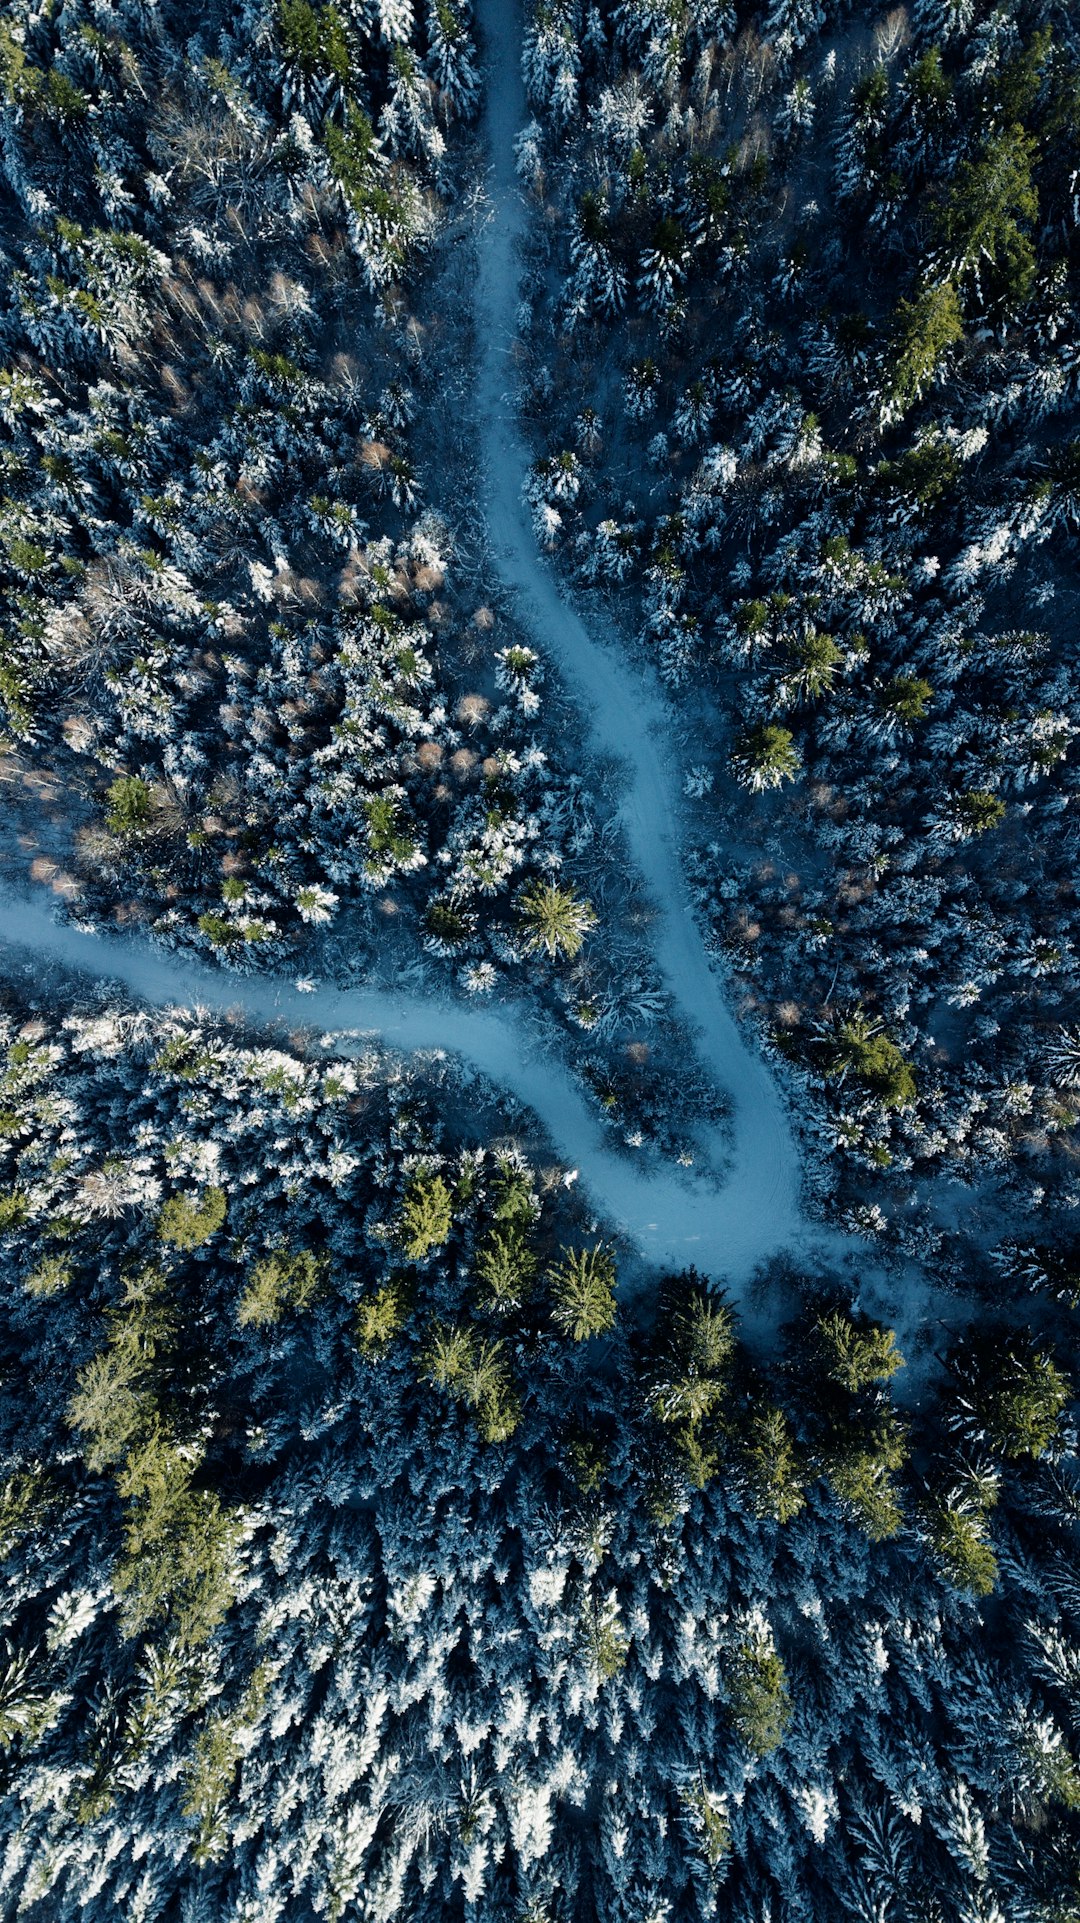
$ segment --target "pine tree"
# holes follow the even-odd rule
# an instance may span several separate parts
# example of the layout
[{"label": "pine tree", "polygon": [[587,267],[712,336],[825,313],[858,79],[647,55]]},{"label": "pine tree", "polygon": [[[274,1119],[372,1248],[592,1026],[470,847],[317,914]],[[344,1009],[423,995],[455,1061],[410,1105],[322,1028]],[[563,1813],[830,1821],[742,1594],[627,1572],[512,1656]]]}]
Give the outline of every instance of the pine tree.
[{"label": "pine tree", "polygon": [[904,1518],[893,1477],[907,1459],[907,1430],[894,1411],[883,1406],[863,1420],[854,1415],[839,1419],[832,1427],[821,1450],[821,1465],[838,1500],[846,1507],[874,1542],[898,1535]]},{"label": "pine tree", "polygon": [[986,136],[976,156],[962,163],[939,216],[950,276],[972,281],[979,296],[998,297],[1008,309],[1018,307],[1030,294],[1036,276],[1036,254],[1029,232],[1039,216],[1038,194],[1031,174],[1039,153],[1037,139],[1016,124]]},{"label": "pine tree", "polygon": [[732,1311],[721,1295],[713,1292],[694,1270],[665,1284],[662,1290],[657,1329],[659,1355],[649,1380],[649,1404],[655,1419],[664,1424],[695,1427],[718,1412],[728,1392],[730,1371],[735,1351],[735,1329]]},{"label": "pine tree", "polygon": [[649,244],[642,250],[637,284],[639,295],[643,303],[660,314],[669,308],[686,275],[691,252],[689,239],[681,222],[673,216],[665,215],[655,224]]},{"label": "pine tree", "polygon": [[901,300],[896,311],[891,358],[885,381],[885,419],[892,421],[899,420],[918,401],[939,374],[947,351],[964,337],[959,299],[954,281],[946,278],[938,281],[927,280],[911,300]]},{"label": "pine tree", "polygon": [[384,1284],[361,1300],[357,1310],[355,1326],[356,1340],[361,1353],[367,1360],[378,1361],[384,1357],[404,1330],[415,1302],[415,1282],[408,1272],[399,1270],[392,1273]]},{"label": "pine tree", "polygon": [[287,62],[294,63],[304,75],[329,74],[344,85],[349,77],[349,52],[343,21],[332,3],[316,8],[307,0],[277,0],[277,22]]},{"label": "pine tree", "polygon": [[181,1251],[191,1251],[208,1242],[223,1227],[227,1212],[227,1199],[223,1188],[212,1186],[205,1189],[197,1202],[189,1196],[180,1194],[169,1199],[161,1210],[157,1224],[158,1234],[162,1242]]},{"label": "pine tree", "polygon": [[732,771],[738,781],[754,793],[781,787],[784,782],[794,780],[802,770],[802,760],[790,731],[777,725],[762,723],[742,732],[737,739],[731,755]]},{"label": "pine tree", "polygon": [[398,1244],[411,1261],[420,1261],[446,1242],[452,1228],[453,1210],[451,1193],[442,1177],[434,1171],[421,1171],[410,1178],[404,1193],[396,1234]]},{"label": "pine tree", "polygon": [[754,1511],[760,1517],[786,1524],[805,1506],[805,1470],[795,1446],[789,1421],[780,1409],[754,1403],[737,1434],[739,1466],[746,1481]]},{"label": "pine tree", "polygon": [[276,1323],[287,1309],[305,1310],[318,1299],[326,1284],[327,1258],[305,1249],[291,1254],[287,1246],[273,1251],[254,1265],[237,1305],[237,1320],[240,1326],[264,1327]]},{"label": "pine tree", "polygon": [[733,1720],[739,1734],[755,1756],[764,1758],[781,1743],[790,1720],[792,1712],[786,1673],[767,1622],[758,1612],[750,1617],[733,1645],[725,1665],[725,1682]]},{"label": "pine tree", "polygon": [[928,1545],[938,1560],[948,1581],[957,1588],[979,1596],[989,1595],[994,1589],[998,1573],[997,1561],[981,1513],[958,1507],[946,1500],[929,1506],[923,1524]]},{"label": "pine tree", "polygon": [[875,1383],[888,1381],[903,1364],[903,1358],[897,1349],[895,1332],[862,1318],[857,1322],[837,1307],[816,1318],[813,1340],[820,1364],[829,1380],[853,1396]]},{"label": "pine tree", "polygon": [[510,1313],[520,1309],[532,1291],[539,1265],[537,1257],[519,1230],[513,1227],[503,1230],[494,1230],[479,1246],[475,1261],[479,1307],[500,1314]]},{"label": "pine tree", "polygon": [[492,1444],[511,1439],[521,1420],[521,1406],[501,1341],[489,1341],[465,1326],[436,1324],[430,1329],[419,1363],[421,1377],[463,1403],[473,1415],[481,1439]]},{"label": "pine tree", "polygon": [[590,903],[579,899],[572,890],[537,880],[520,897],[519,913],[527,951],[571,959],[579,953],[586,933],[596,924],[597,917]]},{"label": "pine tree", "polygon": [[463,23],[459,9],[446,0],[428,0],[429,65],[439,85],[462,118],[470,118],[478,102],[481,90],[470,37]]},{"label": "pine tree", "polygon": [[108,790],[106,822],[111,832],[122,837],[134,837],[144,832],[149,820],[151,805],[151,792],[149,784],[139,776],[120,776],[115,779]]},{"label": "pine tree", "polygon": [[1048,1351],[1020,1337],[992,1345],[985,1341],[953,1359],[960,1387],[959,1403],[952,1416],[952,1425],[976,1440],[984,1439],[990,1448],[1009,1459],[1028,1457],[1037,1459],[1051,1453],[1058,1443],[1061,1417],[1072,1395],[1071,1384]]},{"label": "pine tree", "polygon": [[914,1073],[897,1046],[882,1031],[882,1025],[857,1009],[854,1014],[841,1018],[832,1025],[824,1044],[825,1076],[843,1081],[849,1073],[856,1075],[887,1109],[909,1108],[918,1097]]},{"label": "pine tree", "polygon": [[608,1332],[614,1325],[616,1314],[615,1288],[616,1274],[615,1261],[609,1250],[599,1245],[593,1248],[565,1249],[561,1260],[547,1271],[547,1280],[552,1300],[551,1317],[557,1329],[576,1343]]}]

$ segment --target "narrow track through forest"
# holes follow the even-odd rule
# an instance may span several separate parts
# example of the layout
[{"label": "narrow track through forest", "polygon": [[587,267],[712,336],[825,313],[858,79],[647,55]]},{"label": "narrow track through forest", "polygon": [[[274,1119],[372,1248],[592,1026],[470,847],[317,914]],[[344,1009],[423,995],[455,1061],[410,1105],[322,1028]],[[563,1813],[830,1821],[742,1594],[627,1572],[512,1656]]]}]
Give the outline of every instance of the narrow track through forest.
[{"label": "narrow track through forest", "polygon": [[645,1168],[608,1148],[602,1128],[564,1065],[538,1043],[521,1016],[504,1006],[481,1010],[377,987],[302,992],[271,977],[236,977],[166,957],[141,945],[55,923],[46,906],[3,897],[0,932],[5,940],[83,973],[117,980],[145,1001],[243,1011],[254,1022],[288,1021],[341,1037],[375,1034],[389,1048],[455,1053],[535,1113],[564,1164],[577,1170],[594,1206],[654,1265],[693,1263],[740,1289],[762,1262],[781,1251],[838,1253],[858,1245],[812,1224],[800,1211],[800,1150],[768,1066],[740,1030],[695,924],[680,858],[680,801],[668,703],[609,639],[597,639],[562,594],[538,550],[522,491],[529,457],[518,429],[513,349],[519,296],[519,248],[529,214],[516,177],[514,145],[525,119],[519,8],[505,0],[482,0],[477,12],[487,58],[485,129],[490,158],[490,191],[476,237],[477,418],[483,465],[482,490],[492,561],[522,623],[588,718],[594,746],[626,770],[620,814],[630,852],[656,910],[651,930],[655,961],[704,1068],[730,1103],[731,1114],[702,1137],[713,1169]]}]

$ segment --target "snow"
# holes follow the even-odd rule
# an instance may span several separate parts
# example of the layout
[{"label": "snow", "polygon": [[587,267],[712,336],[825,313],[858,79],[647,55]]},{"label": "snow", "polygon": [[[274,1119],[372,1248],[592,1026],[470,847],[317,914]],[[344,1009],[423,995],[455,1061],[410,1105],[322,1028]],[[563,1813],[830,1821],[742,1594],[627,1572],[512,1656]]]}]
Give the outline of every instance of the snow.
[{"label": "snow", "polygon": [[696,1044],[700,1059],[734,1103],[734,1152],[723,1197],[705,1204],[706,1213],[717,1210],[717,1228],[702,1238],[709,1246],[766,1252],[800,1238],[800,1156],[780,1095],[763,1061],[740,1032],[695,926],[680,860],[680,759],[671,739],[671,715],[659,690],[587,630],[539,557],[522,488],[532,460],[515,427],[514,352],[519,305],[518,245],[528,219],[515,168],[515,142],[528,119],[520,63],[523,26],[514,0],[480,0],[475,10],[488,59],[486,130],[491,163],[489,216],[479,235],[476,288],[479,352],[477,403],[484,463],[484,497],[492,558],[536,644],[577,693],[598,750],[624,761],[628,780],[620,814],[632,854],[659,912],[654,955]]},{"label": "snow", "polygon": [[821,1236],[781,1211],[775,1167],[758,1167],[739,1146],[744,1171],[721,1189],[674,1166],[644,1169],[639,1160],[619,1158],[605,1143],[602,1124],[563,1065],[538,1043],[513,1007],[462,1005],[382,988],[336,989],[325,985],[301,991],[288,982],[257,976],[235,976],[128,941],[55,921],[44,902],[18,898],[0,891],[0,939],[77,972],[120,983],[135,996],[158,1006],[197,1009],[216,1015],[239,1009],[252,1023],[279,1023],[333,1037],[337,1051],[363,1053],[375,1036],[385,1047],[402,1052],[433,1051],[456,1054],[534,1113],[566,1164],[576,1169],[597,1206],[653,1266],[692,1263],[736,1284],[748,1281],[755,1267],[772,1253]]},{"label": "snow", "polygon": [[659,688],[588,631],[539,556],[522,490],[531,460],[515,426],[513,351],[519,310],[517,248],[527,217],[515,174],[514,145],[527,116],[520,73],[521,25],[518,7],[503,0],[481,0],[477,10],[490,61],[486,127],[492,158],[491,211],[478,237],[476,292],[480,349],[477,397],[485,506],[493,560],[537,646],[557,667],[589,718],[596,747],[627,765],[621,815],[629,846],[656,906],[655,957],[706,1068],[733,1103],[733,1154],[726,1122],[713,1128],[710,1149],[724,1182],[673,1166],[646,1167],[611,1153],[598,1120],[564,1066],[536,1041],[517,1012],[507,1007],[464,1006],[374,987],[352,990],[223,974],[92,930],[55,922],[44,905],[0,892],[0,938],[84,973],[118,981],[148,1002],[223,1011],[239,1008],[254,1022],[281,1022],[334,1034],[339,1051],[373,1033],[392,1050],[454,1052],[535,1113],[566,1166],[578,1173],[598,1208],[653,1267],[694,1264],[740,1288],[764,1260],[779,1252],[853,1251],[859,1244],[810,1225],[799,1210],[800,1156],[783,1102],[762,1058],[742,1035],[695,926],[680,860],[680,760],[671,738],[671,715]]}]

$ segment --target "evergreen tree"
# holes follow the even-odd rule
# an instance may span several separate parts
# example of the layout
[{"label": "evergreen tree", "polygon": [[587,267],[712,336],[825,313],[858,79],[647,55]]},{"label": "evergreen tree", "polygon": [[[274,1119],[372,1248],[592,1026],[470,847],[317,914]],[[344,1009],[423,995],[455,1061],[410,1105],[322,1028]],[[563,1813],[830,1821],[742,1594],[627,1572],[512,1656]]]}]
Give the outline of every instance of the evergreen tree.
[{"label": "evergreen tree", "polygon": [[781,1743],[791,1718],[792,1708],[784,1665],[775,1647],[770,1627],[759,1613],[749,1618],[731,1649],[725,1668],[725,1682],[733,1720],[740,1736],[755,1757],[765,1757]]},{"label": "evergreen tree", "polygon": [[615,1288],[616,1270],[613,1255],[601,1245],[591,1248],[565,1249],[559,1262],[548,1269],[546,1278],[551,1297],[551,1317],[556,1328],[576,1343],[608,1332],[614,1325],[616,1314]]},{"label": "evergreen tree", "polygon": [[394,1271],[383,1285],[360,1301],[356,1318],[356,1340],[361,1353],[367,1360],[378,1361],[384,1357],[404,1330],[414,1305],[415,1287],[412,1277],[405,1271]]},{"label": "evergreen tree", "polygon": [[1036,273],[1036,252],[1030,233],[1039,213],[1038,194],[1032,176],[1038,150],[1037,140],[1016,123],[986,136],[975,156],[963,162],[940,212],[940,226],[951,275],[973,283],[979,298],[999,298],[1009,309],[1021,305],[1031,293]]},{"label": "evergreen tree", "polygon": [[404,1193],[396,1234],[398,1245],[410,1260],[419,1261],[444,1244],[450,1235],[453,1221],[452,1195],[442,1176],[433,1171],[421,1171],[410,1178]]},{"label": "evergreen tree", "polygon": [[888,1381],[903,1364],[903,1359],[896,1347],[895,1333],[863,1318],[856,1321],[837,1307],[816,1318],[813,1337],[820,1364],[829,1380],[853,1396],[875,1383]]},{"label": "evergreen tree", "polygon": [[804,1507],[806,1471],[799,1457],[788,1420],[780,1409],[755,1403],[745,1417],[738,1433],[739,1461],[756,1515],[783,1523],[790,1521]]},{"label": "evergreen tree", "polygon": [[994,1344],[982,1342],[952,1361],[960,1392],[953,1425],[1008,1459],[1044,1457],[1058,1446],[1061,1417],[1073,1393],[1068,1379],[1058,1367],[1051,1353],[1024,1339],[1006,1339]]},{"label": "evergreen tree", "polygon": [[801,757],[789,730],[776,725],[763,723],[744,731],[737,739],[731,755],[731,766],[736,778],[753,793],[778,788],[786,781],[794,780],[801,771]]},{"label": "evergreen tree", "polygon": [[881,1024],[872,1020],[860,1010],[850,1016],[840,1018],[830,1029],[825,1045],[825,1075],[843,1080],[848,1074],[854,1074],[879,1100],[885,1109],[903,1109],[911,1106],[917,1098],[917,1087],[913,1071],[897,1045],[881,1032]]},{"label": "evergreen tree", "polygon": [[139,776],[120,776],[112,783],[108,791],[106,817],[107,826],[115,834],[124,837],[137,835],[145,830],[150,816],[151,794],[149,784]]},{"label": "evergreen tree", "polygon": [[938,375],[947,352],[964,338],[959,299],[954,281],[947,279],[925,282],[911,300],[901,300],[897,309],[886,381],[886,419],[898,419],[919,401]]},{"label": "evergreen tree", "polygon": [[306,1249],[292,1254],[287,1247],[274,1250],[254,1265],[237,1305],[237,1321],[242,1326],[253,1325],[259,1327],[275,1324],[286,1309],[306,1310],[317,1299],[325,1285],[327,1260]]},{"label": "evergreen tree", "polygon": [[579,953],[586,933],[595,925],[597,917],[590,903],[579,899],[572,889],[561,888],[552,883],[536,881],[520,896],[519,913],[525,947],[530,952],[571,959]]},{"label": "evergreen tree", "polygon": [[208,1242],[223,1226],[227,1213],[227,1198],[223,1189],[212,1185],[205,1190],[197,1201],[184,1194],[175,1195],[164,1205],[158,1218],[158,1235],[163,1243],[183,1252],[191,1251]]},{"label": "evergreen tree", "polygon": [[972,1513],[947,1501],[932,1505],[927,1511],[924,1522],[927,1542],[938,1559],[947,1578],[954,1586],[978,1596],[989,1595],[994,1589],[998,1574],[997,1560],[986,1534],[983,1518],[978,1511]]}]

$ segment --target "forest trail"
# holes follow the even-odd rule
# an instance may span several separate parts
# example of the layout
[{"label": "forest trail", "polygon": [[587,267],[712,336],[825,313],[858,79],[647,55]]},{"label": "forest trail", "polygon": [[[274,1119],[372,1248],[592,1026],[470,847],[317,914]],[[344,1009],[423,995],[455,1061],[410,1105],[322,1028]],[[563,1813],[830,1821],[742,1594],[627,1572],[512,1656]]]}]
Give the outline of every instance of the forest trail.
[{"label": "forest trail", "polygon": [[717,1175],[611,1151],[603,1125],[562,1061],[538,1041],[522,1013],[504,1005],[478,1008],[374,986],[358,989],[321,987],[309,993],[267,976],[233,976],[113,935],[90,933],[54,920],[48,905],[0,892],[0,939],[71,970],[122,983],[135,995],[158,1006],[241,1012],[255,1023],[280,1023],[328,1035],[328,1044],[343,1052],[361,1037],[400,1051],[441,1051],[457,1055],[535,1114],[564,1166],[577,1170],[595,1208],[653,1267],[697,1265],[743,1293],[757,1268],[780,1251],[838,1262],[862,1248],[858,1242],[810,1222],[800,1208],[800,1155],[781,1097],[762,1058],[741,1034],[697,931],[679,858],[681,801],[669,709],[661,693],[589,632],[561,595],[537,549],[521,490],[530,458],[516,427],[513,354],[519,275],[517,248],[527,219],[514,168],[514,143],[527,115],[520,72],[522,28],[515,0],[479,0],[477,11],[489,61],[486,124],[492,162],[492,209],[477,238],[478,437],[484,465],[483,494],[494,563],[542,652],[556,665],[590,721],[595,745],[627,767],[621,815],[630,851],[657,910],[651,937],[657,964],[706,1069],[733,1104],[733,1144],[725,1122],[706,1134]]},{"label": "forest trail", "polygon": [[[85,931],[55,920],[46,901],[28,901],[0,891],[0,939],[64,968],[124,985],[133,995],[158,1007],[205,1010],[218,1016],[236,1010],[256,1024],[280,1024],[324,1034],[336,1053],[373,1042],[401,1052],[438,1051],[460,1056],[491,1083],[506,1090],[536,1115],[565,1166],[576,1169],[598,1213],[617,1226],[651,1266],[697,1266],[741,1288],[763,1259],[791,1240],[773,1212],[747,1208],[745,1195],[734,1181],[721,1187],[691,1171],[660,1167],[611,1152],[601,1124],[563,1064],[537,1045],[519,1014],[507,1007],[474,1008],[379,988],[343,989],[322,986],[309,993],[269,976],[236,976],[163,953],[147,944]],[[821,1245],[842,1240],[806,1227],[806,1242]]]},{"label": "forest trail", "polygon": [[[590,723],[594,745],[624,765],[628,776],[620,815],[631,853],[658,914],[651,936],[653,953],[679,1013],[694,1039],[699,1059],[733,1104],[734,1153],[725,1172],[724,1213],[742,1247],[757,1239],[762,1252],[800,1240],[800,1154],[778,1089],[760,1055],[740,1031],[696,928],[681,861],[679,759],[672,740],[670,711],[661,691],[587,630],[540,557],[522,490],[531,457],[516,426],[514,351],[520,279],[519,246],[528,218],[515,167],[514,143],[529,119],[521,70],[523,31],[519,0],[475,0],[486,60],[485,127],[489,154],[490,212],[478,236],[476,296],[478,359],[477,409],[484,461],[483,496],[493,563],[544,657],[554,662]],[[715,1165],[724,1161],[726,1130],[717,1130]]]}]

